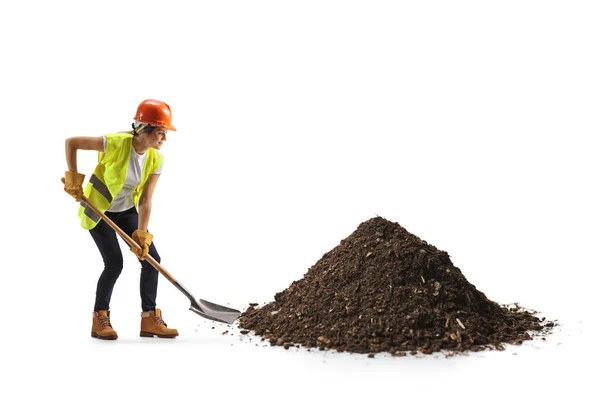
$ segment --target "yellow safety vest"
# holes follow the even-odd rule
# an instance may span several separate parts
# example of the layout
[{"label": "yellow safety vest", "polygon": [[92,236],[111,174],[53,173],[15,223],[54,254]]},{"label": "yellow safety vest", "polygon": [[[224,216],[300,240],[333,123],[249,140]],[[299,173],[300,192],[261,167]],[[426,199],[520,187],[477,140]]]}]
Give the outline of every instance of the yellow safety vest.
[{"label": "yellow safety vest", "polygon": [[[128,133],[106,134],[106,144],[105,151],[98,154],[98,163],[84,190],[84,194],[93,205],[103,212],[109,208],[113,200],[123,187],[126,179],[133,142],[133,135]],[[139,200],[148,177],[162,165],[163,159],[162,154],[153,148],[148,148],[146,155],[141,180],[134,193],[134,203],[137,209]],[[87,230],[94,228],[100,220],[100,216],[98,215],[82,201],[79,210],[78,214],[81,219],[81,226]]]}]

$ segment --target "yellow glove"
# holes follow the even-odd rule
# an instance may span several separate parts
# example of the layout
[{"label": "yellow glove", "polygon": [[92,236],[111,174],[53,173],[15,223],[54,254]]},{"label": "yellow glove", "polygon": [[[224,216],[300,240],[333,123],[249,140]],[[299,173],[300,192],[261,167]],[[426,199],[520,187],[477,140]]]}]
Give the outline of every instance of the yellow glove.
[{"label": "yellow glove", "polygon": [[149,251],[149,247],[152,242],[154,236],[148,232],[140,230],[135,230],[133,233],[132,238],[141,248],[141,250],[136,248],[132,246],[130,249],[140,260],[144,260]]},{"label": "yellow glove", "polygon": [[64,188],[65,192],[72,196],[77,202],[81,201],[84,194],[82,185],[84,181],[85,175],[76,172],[66,171],[64,181]]}]

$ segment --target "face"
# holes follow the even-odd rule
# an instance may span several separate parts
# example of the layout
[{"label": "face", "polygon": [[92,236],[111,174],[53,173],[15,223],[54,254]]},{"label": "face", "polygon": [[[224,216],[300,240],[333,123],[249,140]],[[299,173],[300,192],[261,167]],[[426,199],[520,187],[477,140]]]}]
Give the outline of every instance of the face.
[{"label": "face", "polygon": [[160,150],[162,146],[163,142],[167,140],[167,129],[162,127],[157,127],[150,133],[149,133],[145,139],[148,146],[158,150]]}]

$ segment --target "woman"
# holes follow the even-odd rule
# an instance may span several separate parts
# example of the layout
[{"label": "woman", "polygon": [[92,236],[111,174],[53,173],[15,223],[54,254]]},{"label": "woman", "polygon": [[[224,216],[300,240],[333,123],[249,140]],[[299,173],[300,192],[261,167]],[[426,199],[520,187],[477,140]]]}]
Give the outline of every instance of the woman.
[{"label": "woman", "polygon": [[[163,167],[163,156],[159,151],[167,137],[167,130],[176,131],[171,122],[171,111],[167,103],[149,98],[139,104],[132,126],[133,130],[96,137],[73,137],[66,139],[66,157],[68,169],[65,173],[65,183],[64,190],[79,202],[85,194],[87,199],[140,245],[140,249],[130,247],[141,262],[140,291],[142,311],[140,336],[147,337],[173,338],[179,335],[176,329],[168,328],[161,316],[161,310],[155,307],[159,274],[145,258],[148,253],[160,264],[160,259],[153,241],[153,235],[147,231],[152,207],[152,196]],[[82,227],[90,232],[103,258],[104,267],[97,284],[91,335],[100,339],[117,339],[118,335],[111,325],[109,304],[114,286],[123,268],[123,258],[115,231],[82,201],[79,211]],[[77,150],[97,150],[99,161],[84,191],[82,186],[85,176],[77,171]]]}]

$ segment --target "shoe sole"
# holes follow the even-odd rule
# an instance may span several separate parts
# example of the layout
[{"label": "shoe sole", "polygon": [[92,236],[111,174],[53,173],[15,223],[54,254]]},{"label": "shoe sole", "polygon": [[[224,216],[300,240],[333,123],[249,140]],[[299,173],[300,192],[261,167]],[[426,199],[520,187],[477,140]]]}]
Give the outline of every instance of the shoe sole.
[{"label": "shoe sole", "polygon": [[94,332],[91,332],[91,337],[96,338],[103,340],[115,340],[119,337],[115,335],[113,336],[101,336]]},{"label": "shoe sole", "polygon": [[172,335],[164,335],[152,333],[153,332],[140,331],[140,337],[153,337],[155,336],[159,338],[174,338],[178,336],[178,334]]}]

